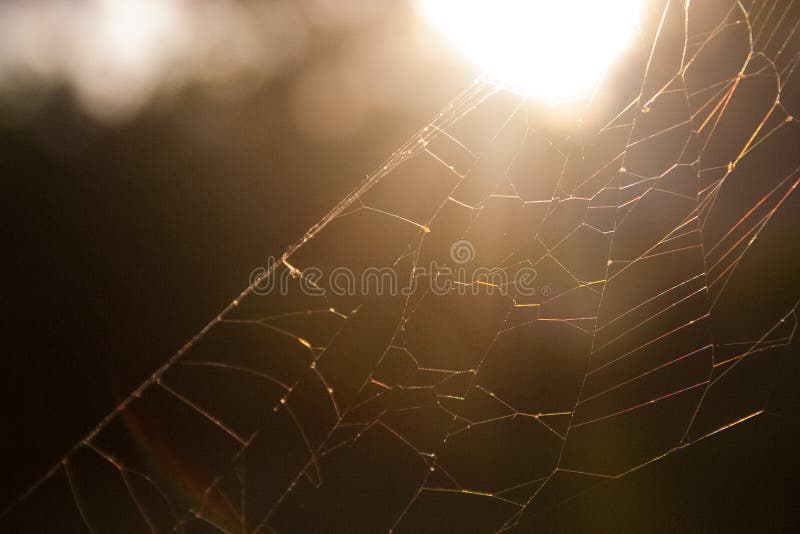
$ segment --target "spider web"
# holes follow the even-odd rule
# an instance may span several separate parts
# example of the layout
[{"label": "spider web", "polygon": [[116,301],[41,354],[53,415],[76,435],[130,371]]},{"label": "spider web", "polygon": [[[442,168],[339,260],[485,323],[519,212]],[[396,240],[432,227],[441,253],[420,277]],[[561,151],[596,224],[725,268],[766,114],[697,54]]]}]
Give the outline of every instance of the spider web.
[{"label": "spider web", "polygon": [[[587,484],[624,476],[724,430],[770,414],[776,349],[792,343],[797,327],[797,263],[776,267],[775,239],[792,241],[792,235],[770,233],[776,220],[787,217],[800,174],[797,134],[800,4],[775,0],[767,2],[674,2],[655,5],[641,31],[639,48],[609,75],[588,104],[545,109],[482,78],[475,81],[312,228],[114,410],[3,513],[3,520],[32,527],[36,520],[104,532],[126,525],[133,531],[269,531],[327,529],[437,530],[462,525],[473,530],[501,531],[526,526],[542,508],[570,497]],[[306,277],[306,269],[391,267],[403,281],[433,263],[443,269],[425,274],[423,289],[409,294],[315,295],[302,287],[330,288]],[[450,246],[467,240],[474,249],[468,268],[536,269],[534,294],[484,281],[467,282],[470,291],[435,292],[425,288],[457,265]],[[287,280],[286,293],[261,295],[258,289],[271,279]]]}]

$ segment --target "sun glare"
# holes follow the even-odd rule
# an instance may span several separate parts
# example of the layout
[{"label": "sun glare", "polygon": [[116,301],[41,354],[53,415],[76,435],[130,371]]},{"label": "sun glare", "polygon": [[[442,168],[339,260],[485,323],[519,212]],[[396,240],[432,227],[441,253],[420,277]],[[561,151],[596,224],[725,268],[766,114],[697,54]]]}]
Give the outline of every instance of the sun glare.
[{"label": "sun glare", "polygon": [[643,0],[436,0],[419,0],[419,7],[425,19],[452,42],[455,47],[495,82],[512,90],[554,103],[578,98],[591,92],[615,60],[627,46],[639,21]]},{"label": "sun glare", "polygon": [[116,62],[130,64],[146,63],[153,55],[157,55],[161,43],[170,31],[175,31],[177,24],[177,12],[169,2],[164,3],[150,0],[104,0],[99,4],[101,25],[98,37],[101,41],[96,45],[106,48],[109,55],[113,55]]}]

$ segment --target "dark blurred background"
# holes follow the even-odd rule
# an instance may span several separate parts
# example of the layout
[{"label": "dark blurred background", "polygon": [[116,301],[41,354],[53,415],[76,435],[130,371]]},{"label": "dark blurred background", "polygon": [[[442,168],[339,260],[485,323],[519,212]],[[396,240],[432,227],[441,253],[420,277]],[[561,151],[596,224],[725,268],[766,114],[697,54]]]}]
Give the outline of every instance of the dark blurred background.
[{"label": "dark blurred background", "polygon": [[[204,53],[190,69],[180,70],[182,48],[154,50],[177,58],[128,80],[112,82],[115,65],[101,54],[82,63],[35,64],[34,75],[13,64],[40,47],[57,41],[72,16],[65,12],[76,3],[62,2],[62,15],[51,20],[51,41],[24,28],[16,38],[8,30],[54,9],[45,2],[0,5],[0,67],[0,189],[3,262],[0,292],[2,375],[2,503],[11,501],[245,286],[252,269],[290,244],[477,74],[422,27],[409,4],[385,0],[343,1],[272,2],[269,14],[249,4],[199,2],[180,46],[195,46],[193,39],[205,41]],[[552,530],[796,531],[799,523],[796,502],[800,427],[795,419],[796,345],[775,353],[784,362],[775,391],[776,404],[787,406],[787,418],[769,417],[725,432],[618,481],[603,483],[548,511],[545,523]],[[274,21],[278,11],[285,20],[279,27],[290,36],[270,43],[268,31],[259,31],[259,16]],[[234,50],[240,61],[224,76],[213,73],[223,50]],[[217,21],[226,21],[230,30],[219,29],[212,40],[202,38]]]},{"label": "dark blurred background", "polygon": [[[243,4],[204,2],[234,21],[232,28],[220,29],[219,47],[248,42],[241,54],[277,53],[288,58],[275,69],[242,68],[219,80],[208,81],[187,73],[178,88],[163,88],[145,104],[113,86],[107,107],[103,98],[83,102],[79,87],[58,77],[45,91],[31,79],[14,79],[6,70],[6,98],[0,101],[0,143],[3,253],[2,300],[2,352],[6,369],[2,381],[2,457],[8,459],[2,475],[2,502],[15,496],[247,285],[252,270],[296,240],[369,172],[476,75],[446,51],[428,45],[409,4],[391,2],[308,2],[266,2],[295,21],[297,36],[277,43],[247,41],[235,21],[250,21],[253,40],[268,30],[252,20],[262,2]],[[47,2],[17,3],[18,11],[51,12]],[[193,21],[202,32],[221,18],[215,11],[210,20]],[[5,23],[14,12],[13,4],[0,6]],[[200,18],[200,7],[180,3],[188,13]]]}]

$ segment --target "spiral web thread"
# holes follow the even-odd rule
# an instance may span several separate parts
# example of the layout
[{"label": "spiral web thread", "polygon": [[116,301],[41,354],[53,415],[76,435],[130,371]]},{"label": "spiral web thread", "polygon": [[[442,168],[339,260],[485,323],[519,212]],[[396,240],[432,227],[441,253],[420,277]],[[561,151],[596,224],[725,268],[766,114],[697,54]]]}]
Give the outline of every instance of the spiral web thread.
[{"label": "spiral web thread", "polygon": [[[777,269],[769,244],[790,213],[800,173],[797,139],[800,45],[800,4],[776,0],[768,2],[660,2],[642,27],[640,49],[611,74],[574,121],[544,109],[479,78],[304,235],[79,442],[3,514],[3,522],[29,521],[33,513],[100,533],[123,523],[136,531],[284,531],[322,524],[336,530],[367,522],[374,529],[415,530],[447,527],[447,517],[468,516],[477,530],[500,531],[527,525],[547,506],[573,496],[576,484],[622,477],[722,431],[774,413],[770,400],[776,353],[795,339],[799,291],[796,263]],[[478,280],[445,295],[422,289],[412,294],[312,295],[300,289],[307,269],[390,267],[403,279],[433,263],[440,267],[495,267],[512,274],[523,268],[536,269],[535,292]],[[285,294],[258,294],[264,283],[281,277],[289,282]],[[426,283],[446,275],[444,269],[426,275]],[[771,282],[753,287],[753,273]]]}]

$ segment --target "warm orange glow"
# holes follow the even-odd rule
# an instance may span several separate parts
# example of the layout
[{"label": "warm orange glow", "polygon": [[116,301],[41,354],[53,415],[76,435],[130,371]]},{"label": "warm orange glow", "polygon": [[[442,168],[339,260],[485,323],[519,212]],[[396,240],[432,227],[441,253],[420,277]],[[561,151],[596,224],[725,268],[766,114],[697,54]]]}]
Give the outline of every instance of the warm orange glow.
[{"label": "warm orange glow", "polygon": [[594,0],[419,0],[420,11],[431,24],[447,37],[450,42],[489,76],[492,80],[513,90],[554,102],[576,98],[590,92],[630,41],[640,15],[642,0],[616,0],[605,2]]}]

